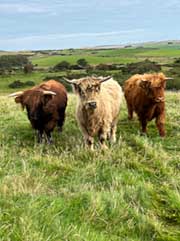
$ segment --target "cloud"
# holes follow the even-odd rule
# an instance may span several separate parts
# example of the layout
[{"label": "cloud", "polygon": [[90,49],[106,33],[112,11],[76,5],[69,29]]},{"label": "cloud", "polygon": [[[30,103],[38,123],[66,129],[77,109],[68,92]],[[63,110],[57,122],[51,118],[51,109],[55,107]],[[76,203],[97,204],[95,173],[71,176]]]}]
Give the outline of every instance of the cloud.
[{"label": "cloud", "polygon": [[131,30],[116,31],[108,32],[93,32],[75,33],[69,33],[55,34],[39,35],[35,35],[20,37],[18,37],[6,39],[3,41],[15,41],[13,40],[19,41],[32,40],[36,40],[43,39],[41,40],[47,39],[45,40],[58,39],[74,38],[97,37],[104,37],[121,35],[125,35],[142,33],[145,31],[142,29],[133,29]]},{"label": "cloud", "polygon": [[95,32],[73,33],[52,34],[42,35],[34,35],[21,37],[1,38],[0,41],[0,46],[14,46],[10,49],[12,50],[12,48],[16,50],[23,49],[45,49],[49,48],[53,49],[58,48],[61,46],[61,48],[80,47],[86,46],[89,45],[93,45],[97,40],[98,44],[99,44],[107,42],[108,45],[114,37],[117,41],[118,44],[122,41],[126,42],[128,41],[128,37],[139,36],[143,35],[144,31],[143,29],[133,29],[131,30],[116,31],[110,32]]},{"label": "cloud", "polygon": [[33,14],[46,13],[53,13],[54,11],[46,6],[42,4],[38,3],[26,3],[28,4],[20,3],[0,3],[0,13],[10,14],[15,13],[24,14],[29,13]]}]

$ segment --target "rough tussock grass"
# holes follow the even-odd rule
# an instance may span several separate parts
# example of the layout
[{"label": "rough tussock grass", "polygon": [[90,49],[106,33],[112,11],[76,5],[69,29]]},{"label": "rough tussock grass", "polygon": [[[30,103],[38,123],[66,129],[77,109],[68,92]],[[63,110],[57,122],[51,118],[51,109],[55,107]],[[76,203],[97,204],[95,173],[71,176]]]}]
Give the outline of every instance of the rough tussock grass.
[{"label": "rough tussock grass", "polygon": [[38,145],[25,113],[14,102],[6,97],[0,97],[1,108],[0,115],[0,191],[1,195],[0,204],[0,240],[5,241],[9,240],[18,241],[42,241],[68,240],[75,241],[81,240],[102,241],[116,240],[139,241],[148,241],[152,240],[159,241],[178,241],[180,237],[179,227],[180,223],[180,175],[179,171],[180,149],[180,115],[179,111],[180,93],[169,93],[167,95],[167,120],[166,124],[167,136],[164,140],[160,138],[153,122],[148,125],[148,137],[141,136],[139,132],[139,124],[136,117],[133,122],[128,121],[125,103],[123,104],[118,123],[117,143],[109,147],[107,151],[98,150],[98,145],[94,152],[84,149],[83,140],[75,119],[75,97],[70,94],[66,120],[63,132],[60,137],[55,131],[54,136],[54,144],[50,146],[44,144]]}]

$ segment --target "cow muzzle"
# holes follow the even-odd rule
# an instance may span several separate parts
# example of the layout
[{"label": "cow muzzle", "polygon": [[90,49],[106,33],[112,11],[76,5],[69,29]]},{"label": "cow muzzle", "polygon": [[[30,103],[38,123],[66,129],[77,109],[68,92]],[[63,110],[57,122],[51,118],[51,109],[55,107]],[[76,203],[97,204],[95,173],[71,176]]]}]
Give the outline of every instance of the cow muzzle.
[{"label": "cow muzzle", "polygon": [[88,101],[86,104],[87,108],[94,109],[96,109],[97,105],[98,104],[94,101]]},{"label": "cow muzzle", "polygon": [[154,100],[158,103],[161,102],[165,102],[165,98],[163,97],[159,97]]}]

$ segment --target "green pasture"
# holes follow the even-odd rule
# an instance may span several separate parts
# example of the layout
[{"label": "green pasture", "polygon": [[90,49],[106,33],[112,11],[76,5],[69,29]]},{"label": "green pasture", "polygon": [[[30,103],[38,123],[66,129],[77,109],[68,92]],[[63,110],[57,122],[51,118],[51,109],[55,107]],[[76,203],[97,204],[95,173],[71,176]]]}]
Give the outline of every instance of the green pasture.
[{"label": "green pasture", "polygon": [[100,150],[97,142],[95,152],[84,148],[83,139],[75,118],[76,97],[72,93],[69,97],[65,124],[61,136],[55,131],[53,135],[54,141],[53,145],[37,144],[34,132],[30,126],[26,113],[22,111],[20,106],[16,105],[13,99],[5,96],[0,96],[0,104],[1,108],[0,115],[0,191],[1,195],[0,202],[0,240],[5,241],[105,241],[176,241],[180,240],[180,196],[179,192],[180,182],[179,162],[180,158],[180,114],[179,110],[180,100],[180,93],[166,92],[166,126],[167,136],[163,139],[158,136],[154,121],[148,124],[148,137],[140,136],[138,118],[131,122],[127,120],[127,111],[124,101],[120,112],[117,133],[117,143],[109,147],[107,151]]},{"label": "green pasture", "polygon": [[115,57],[102,57],[87,55],[76,55],[68,56],[70,55],[65,56],[61,56],[57,55],[58,56],[41,57],[37,58],[33,58],[32,61],[33,64],[38,64],[38,66],[47,67],[47,66],[51,67],[55,65],[59,62],[63,61],[67,61],[71,64],[75,64],[79,58],[85,58],[88,62],[90,64],[109,63],[119,63],[121,64],[133,62],[135,61],[135,58],[131,57],[133,58],[123,57],[124,58]]},{"label": "green pasture", "polygon": [[[135,47],[120,49],[82,49],[57,50],[59,55],[55,55],[34,53],[30,60],[40,68],[28,75],[18,71],[13,74],[0,76],[0,241],[180,241],[180,235],[180,98],[180,92],[174,92],[166,91],[166,138],[160,138],[153,120],[148,125],[148,136],[141,136],[139,129],[139,123],[136,116],[133,121],[127,121],[127,108],[124,100],[120,111],[117,132],[117,142],[111,146],[108,142],[109,150],[101,150],[97,141],[94,152],[85,148],[82,135],[79,129],[75,115],[77,98],[74,94],[68,94],[68,103],[65,122],[61,135],[55,130],[53,134],[54,143],[50,145],[37,143],[35,133],[28,122],[26,111],[22,111],[21,107],[15,103],[13,98],[9,98],[8,94],[22,89],[11,89],[7,86],[14,81],[19,80],[23,82],[31,80],[38,84],[47,76],[60,76],[74,71],[60,72],[49,72],[47,67],[52,67],[59,62],[65,60],[74,65],[78,59],[85,58],[90,64],[111,63],[123,64],[148,59],[156,61],[160,64],[172,62],[175,58],[180,57],[180,44],[157,44],[149,43],[140,48]],[[178,81],[178,72],[176,71],[175,77],[173,81]],[[163,67],[163,71],[169,71],[169,67]],[[32,55],[32,51],[26,51],[27,55]]]}]

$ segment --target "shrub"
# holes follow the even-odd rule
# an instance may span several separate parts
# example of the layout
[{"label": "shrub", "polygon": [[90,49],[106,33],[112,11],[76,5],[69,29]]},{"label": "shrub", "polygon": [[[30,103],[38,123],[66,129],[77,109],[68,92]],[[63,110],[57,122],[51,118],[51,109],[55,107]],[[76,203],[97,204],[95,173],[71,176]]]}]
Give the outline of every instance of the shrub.
[{"label": "shrub", "polygon": [[24,85],[27,86],[34,86],[35,84],[35,82],[33,81],[28,81],[24,82]]},{"label": "shrub", "polygon": [[34,86],[35,84],[33,81],[29,81],[23,82],[19,80],[17,80],[13,82],[8,85],[10,89],[11,88],[20,88],[28,86]]},{"label": "shrub", "polygon": [[161,66],[155,62],[151,61],[147,59],[145,60],[140,62],[127,64],[123,69],[122,67],[122,72],[125,74],[141,74],[149,72],[157,72],[161,71]]},{"label": "shrub", "polygon": [[122,86],[123,86],[125,80],[126,80],[132,75],[127,74],[123,74],[120,70],[120,72],[117,72],[113,74],[113,78]]},{"label": "shrub", "polygon": [[19,88],[24,87],[24,83],[19,80],[17,80],[13,82],[8,85],[10,89],[11,88]]},{"label": "shrub", "polygon": [[82,58],[78,60],[77,61],[77,65],[78,65],[84,68],[88,65],[88,61],[87,63],[86,59]]},{"label": "shrub", "polygon": [[57,81],[58,82],[59,82],[64,85],[67,91],[70,92],[72,91],[71,85],[66,82],[63,78],[63,76],[46,76],[43,80],[43,81],[47,81],[53,79]]},{"label": "shrub", "polygon": [[70,63],[66,61],[62,61],[60,62],[53,67],[53,70],[56,71],[62,71],[70,69]]},{"label": "shrub", "polygon": [[85,69],[83,67],[77,64],[73,64],[75,65],[71,65],[70,68],[73,70],[78,70]]},{"label": "shrub", "polygon": [[25,74],[32,73],[34,67],[33,64],[29,63],[23,66],[25,67],[23,69]]},{"label": "shrub", "polygon": [[2,55],[4,56],[0,56],[0,70],[1,68],[8,69],[14,67],[22,67],[29,62],[27,57],[22,55]]}]

